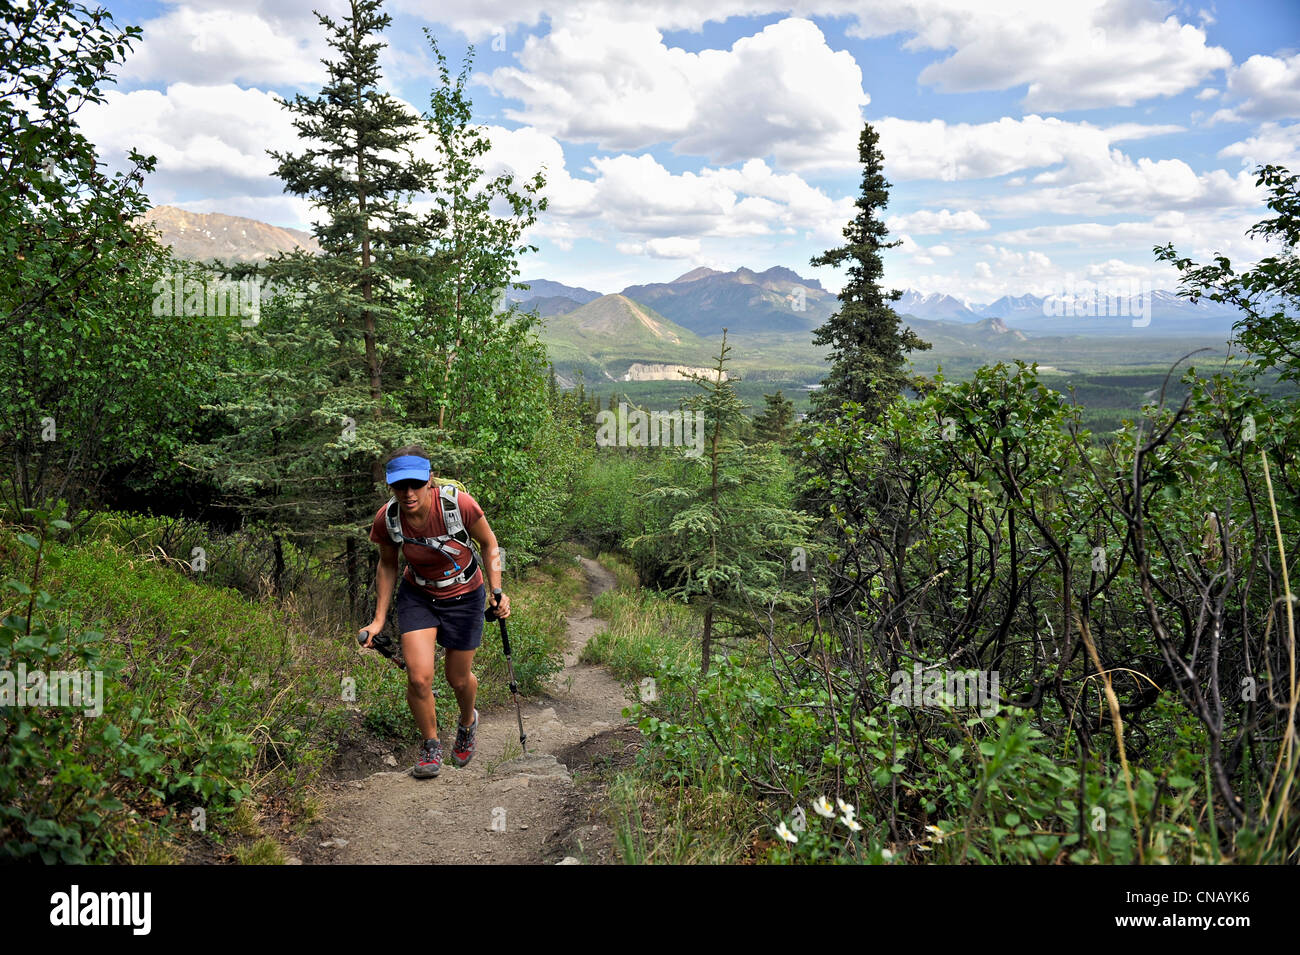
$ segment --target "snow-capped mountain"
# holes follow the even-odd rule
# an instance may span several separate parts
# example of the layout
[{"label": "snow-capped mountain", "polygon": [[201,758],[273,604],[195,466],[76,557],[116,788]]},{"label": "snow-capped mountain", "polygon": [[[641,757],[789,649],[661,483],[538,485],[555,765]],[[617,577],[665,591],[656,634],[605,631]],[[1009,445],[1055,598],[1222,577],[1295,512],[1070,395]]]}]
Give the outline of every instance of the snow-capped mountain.
[{"label": "snow-capped mountain", "polygon": [[908,315],[927,320],[942,320],[971,322],[977,321],[982,317],[968,301],[942,293],[924,294],[911,289],[905,289],[901,298],[891,304],[898,315]]}]

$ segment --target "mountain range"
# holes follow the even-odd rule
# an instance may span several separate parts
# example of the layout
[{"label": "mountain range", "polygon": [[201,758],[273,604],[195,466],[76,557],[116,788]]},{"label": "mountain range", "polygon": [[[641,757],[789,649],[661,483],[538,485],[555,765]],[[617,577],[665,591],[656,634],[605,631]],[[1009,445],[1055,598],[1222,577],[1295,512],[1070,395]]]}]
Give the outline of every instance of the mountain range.
[{"label": "mountain range", "polygon": [[175,207],[165,205],[149,209],[139,220],[157,229],[160,243],[170,246],[176,257],[192,261],[205,262],[217,259],[228,262],[256,262],[272,258],[280,253],[302,248],[314,254],[320,251],[319,245],[311,234],[301,230],[270,225],[253,219],[216,213],[195,213]]},{"label": "mountain range", "polygon": [[[572,383],[580,372],[587,382],[681,382],[680,372],[712,366],[723,327],[736,347],[729,367],[753,388],[764,382],[815,382],[825,376],[826,348],[813,344],[813,331],[839,308],[838,298],[814,279],[777,265],[766,270],[694,268],[669,281],[633,285],[610,294],[545,278],[526,279],[527,289],[510,289],[507,299],[542,318],[539,330],[561,382]],[[892,307],[933,349],[911,355],[916,363],[970,370],[986,361],[1018,358],[1072,364],[1161,361],[1172,348],[1222,345],[1238,313],[1205,300],[1195,305],[1167,291],[1155,291],[1135,302],[1107,302],[1102,314],[1085,296],[1005,296],[985,305],[948,294],[905,290]],[[295,248],[319,251],[311,235],[239,217],[193,213],[164,205],[145,215],[179,257],[195,260],[260,261]]]},{"label": "mountain range", "polygon": [[[974,324],[991,318],[1001,320],[1008,328],[1032,334],[1069,335],[1216,336],[1228,334],[1239,313],[1235,309],[1203,299],[1196,304],[1167,290],[1154,290],[1130,297],[1108,298],[1085,292],[1046,296],[1032,295],[1004,296],[986,305],[942,293],[924,294],[907,288],[892,306],[901,317],[932,321]],[[760,274],[743,267],[730,273],[699,267],[669,282],[629,286],[619,294],[649,306],[671,320],[703,337],[716,337],[725,326],[731,335],[808,335],[838,308],[838,299],[815,279],[804,279],[788,268],[774,267]],[[514,302],[545,317],[561,315],[598,293],[543,280],[529,280],[534,287],[544,289],[544,295],[518,294]]]},{"label": "mountain range", "polygon": [[[744,267],[726,272],[700,266],[669,281],[628,286],[618,293],[699,337],[716,338],[725,326],[732,336],[775,338],[789,336],[805,339],[838,308],[838,299],[815,279],[804,278],[789,268],[776,266],[759,273]],[[998,317],[1010,328],[1031,334],[1072,335],[1226,335],[1239,314],[1236,310],[1204,299],[1195,304],[1167,290],[1157,290],[1131,300],[1090,301],[1086,294],[1043,296],[1028,294],[1002,297],[986,305],[944,293],[922,293],[907,288],[893,306],[900,316],[931,321],[974,323]],[[317,253],[320,249],[310,233],[219,213],[194,213],[168,205],[150,209],[142,219],[158,229],[161,238],[181,259],[257,262],[297,248]],[[602,292],[536,277],[525,281],[529,288],[508,291],[507,299],[548,319],[566,315],[602,297]]]},{"label": "mountain range", "polygon": [[995,317],[1020,330],[1035,333],[1086,335],[1142,334],[1187,336],[1227,334],[1240,314],[1236,309],[1203,299],[1196,304],[1167,290],[1153,290],[1135,295],[1109,297],[1085,291],[1045,296],[1032,295],[1004,296],[985,306],[939,293],[924,295],[909,289],[892,305],[899,314],[930,320],[969,322]]}]

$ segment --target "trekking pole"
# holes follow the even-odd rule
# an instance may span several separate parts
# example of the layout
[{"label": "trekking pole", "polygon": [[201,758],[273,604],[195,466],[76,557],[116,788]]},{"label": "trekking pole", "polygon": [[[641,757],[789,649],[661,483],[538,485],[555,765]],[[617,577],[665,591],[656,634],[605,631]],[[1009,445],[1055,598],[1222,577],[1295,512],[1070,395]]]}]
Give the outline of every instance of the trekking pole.
[{"label": "trekking pole", "polygon": [[494,591],[492,604],[485,613],[488,619],[495,619],[499,622],[504,654],[507,665],[511,691],[516,707],[521,747],[526,754],[526,734],[523,727],[521,707],[518,695],[518,690],[513,668],[507,629],[505,620],[497,615],[497,606],[499,602],[500,592]]}]

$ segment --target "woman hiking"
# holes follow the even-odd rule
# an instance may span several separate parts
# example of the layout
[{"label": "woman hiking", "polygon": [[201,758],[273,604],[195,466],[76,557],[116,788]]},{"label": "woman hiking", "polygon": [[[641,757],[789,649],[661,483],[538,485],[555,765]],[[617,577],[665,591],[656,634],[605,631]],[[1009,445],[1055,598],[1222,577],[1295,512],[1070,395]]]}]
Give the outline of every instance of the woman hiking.
[{"label": "woman hiking", "polygon": [[396,612],[408,677],[407,700],[424,743],[412,774],[420,779],[439,775],[442,757],[432,686],[435,671],[436,643],[445,647],[445,675],[459,703],[459,722],[450,760],[463,768],[475,754],[478,712],[475,706],[478,681],[472,671],[473,658],[482,638],[485,607],[484,571],[471,549],[470,538],[479,543],[499,618],[510,616],[509,598],[502,594],[498,543],[479,504],[467,492],[433,483],[429,458],[419,444],[398,449],[386,460],[386,478],[394,497],[377,511],[368,536],[379,546],[381,555],[376,575],[376,612],[363,645],[370,648],[385,624],[397,571],[399,548],[407,563],[396,597]]}]

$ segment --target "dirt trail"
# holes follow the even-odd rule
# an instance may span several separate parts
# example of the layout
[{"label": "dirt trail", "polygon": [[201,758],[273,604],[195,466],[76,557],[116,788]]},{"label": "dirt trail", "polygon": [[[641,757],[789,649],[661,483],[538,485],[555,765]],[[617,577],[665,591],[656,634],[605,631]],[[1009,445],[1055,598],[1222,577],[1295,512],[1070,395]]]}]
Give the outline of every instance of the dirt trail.
[{"label": "dirt trail", "polygon": [[[625,691],[605,668],[578,663],[578,656],[588,640],[608,624],[592,616],[589,604],[568,618],[568,641],[563,670],[552,678],[547,694],[522,706],[528,753],[521,757],[514,705],[480,713],[477,754],[467,767],[458,768],[448,759],[456,717],[454,701],[439,700],[439,729],[444,741],[444,766],[436,779],[415,779],[410,773],[415,745],[383,754],[385,763],[400,758],[397,769],[375,772],[362,779],[330,783],[324,792],[323,820],[293,849],[296,861],[329,864],[532,863],[615,862],[612,832],[602,823],[588,820],[590,799],[578,790],[564,759],[598,748],[601,737],[617,744],[627,734],[621,710],[628,703]],[[614,577],[592,560],[580,558],[593,597],[614,586]],[[496,624],[490,624],[484,640],[496,636]]]}]

